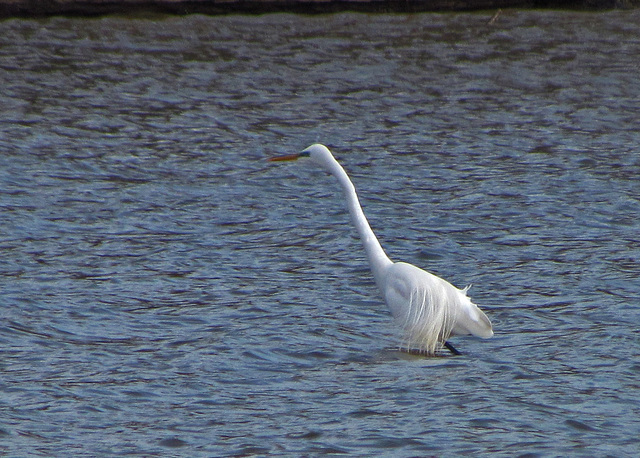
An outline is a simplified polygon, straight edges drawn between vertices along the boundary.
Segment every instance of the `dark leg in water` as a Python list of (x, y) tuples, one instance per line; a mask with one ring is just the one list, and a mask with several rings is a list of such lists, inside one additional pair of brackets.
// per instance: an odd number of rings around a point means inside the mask
[(461, 352), (460, 352), (451, 344), (447, 341), (445, 341), (444, 346), (454, 355), (461, 355)]

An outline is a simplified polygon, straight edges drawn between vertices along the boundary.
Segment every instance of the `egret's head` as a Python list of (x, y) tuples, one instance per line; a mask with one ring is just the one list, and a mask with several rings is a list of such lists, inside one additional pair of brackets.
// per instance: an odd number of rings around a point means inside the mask
[(299, 154), (303, 154), (307, 155), (317, 162), (323, 162), (329, 158), (333, 158), (332, 154), (327, 147), (321, 144), (313, 144), (305, 149)]

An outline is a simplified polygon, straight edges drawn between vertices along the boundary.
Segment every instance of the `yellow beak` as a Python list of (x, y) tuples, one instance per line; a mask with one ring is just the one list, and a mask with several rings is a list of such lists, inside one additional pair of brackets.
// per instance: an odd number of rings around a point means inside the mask
[(297, 160), (300, 156), (299, 152), (295, 154), (291, 154), (269, 158), (268, 161), (290, 161)]

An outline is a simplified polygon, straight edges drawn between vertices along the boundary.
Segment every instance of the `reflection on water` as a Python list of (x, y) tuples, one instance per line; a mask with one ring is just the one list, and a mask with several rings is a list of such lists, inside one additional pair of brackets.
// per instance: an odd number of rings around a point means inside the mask
[[(640, 205), (637, 115), (640, 20), (638, 11), (587, 13), (506, 11), (490, 26), (485, 14), (178, 17), (14, 20), (0, 22), (0, 188), (1, 390), (0, 450), (9, 455), (158, 454), (219, 455), (348, 453), (410, 455), (466, 453), (633, 455), (638, 446), (638, 265)], [(397, 333), (375, 287), (333, 179), (303, 163), (271, 168), (263, 159), (272, 154), (297, 151), (318, 140), (330, 145), (351, 175), (373, 227), (391, 258), (423, 266), (460, 287), (472, 282), (471, 296), (490, 316), (497, 334), (492, 340), (457, 339), (463, 357), (425, 359), (397, 352)]]

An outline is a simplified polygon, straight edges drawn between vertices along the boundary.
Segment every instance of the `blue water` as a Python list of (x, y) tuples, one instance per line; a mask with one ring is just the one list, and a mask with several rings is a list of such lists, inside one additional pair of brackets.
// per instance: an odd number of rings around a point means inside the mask
[[(639, 282), (640, 229), (638, 101), (640, 97), (640, 10), (585, 13), (508, 10), (488, 25), (491, 14), (187, 16), (183, 17), (5, 20), (0, 23), (0, 449), (5, 456), (73, 456), (138, 455), (222, 456), (351, 454), (358, 456), (492, 455), (517, 456), (636, 456), (640, 450), (640, 293)], [(330, 146), (353, 179), (372, 226), (391, 258), (417, 264), (461, 287), (473, 284), (469, 294), (493, 321), (493, 339), (453, 338), (463, 356), (426, 358), (399, 352), (400, 338), (374, 284), (336, 183), (309, 163), (272, 164), (265, 157), (298, 151), (317, 140)]]

